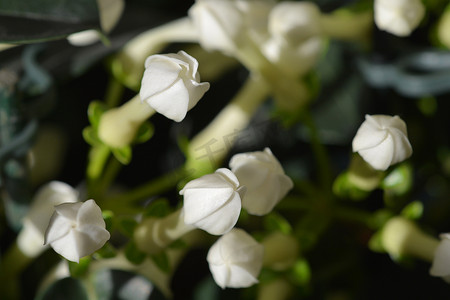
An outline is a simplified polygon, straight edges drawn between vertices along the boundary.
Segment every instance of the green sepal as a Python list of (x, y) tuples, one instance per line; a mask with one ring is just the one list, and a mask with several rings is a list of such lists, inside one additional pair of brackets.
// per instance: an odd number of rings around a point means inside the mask
[(158, 253), (150, 256), (152, 260), (159, 269), (165, 273), (168, 273), (170, 270), (170, 264), (168, 256), (166, 252), (163, 251)]
[(368, 243), (368, 246), (371, 251), (379, 253), (385, 253), (386, 251), (383, 245), (382, 238), (382, 230), (379, 230), (372, 235)]
[(121, 163), (125, 165), (129, 164), (131, 160), (132, 156), (132, 150), (130, 146), (124, 146), (126, 147), (118, 148), (111, 148), (111, 151), (117, 160)]
[(97, 129), (102, 115), (107, 109), (107, 105), (99, 101), (93, 101), (89, 104), (88, 109), (88, 117), (90, 124), (94, 127), (92, 128)]
[(302, 259), (297, 260), (291, 270), (290, 275), (291, 279), (297, 284), (301, 286), (306, 286), (311, 280), (311, 269), (309, 264), (307, 260), (302, 258)]
[(143, 216), (146, 217), (151, 217), (160, 218), (164, 217), (168, 215), (172, 212), (172, 209), (168, 200), (164, 198), (160, 198), (162, 199), (158, 199), (151, 203), (145, 211)]
[(82, 135), (85, 141), (90, 145), (94, 147), (102, 144), (101, 140), (99, 139), (96, 130), (91, 126), (87, 126), (89, 127), (84, 128), (82, 132)]
[(153, 136), (154, 132), (154, 127), (150, 122), (146, 121), (140, 126), (136, 134), (136, 136), (134, 140), (135, 143), (143, 143), (147, 141)]
[(413, 201), (404, 207), (401, 212), (401, 215), (408, 219), (413, 220), (415, 220), (420, 219), (423, 213), (423, 206), (422, 202), (418, 201)]
[(411, 190), (412, 185), (413, 181), (413, 171), (411, 165), (408, 163), (402, 163), (393, 169), (382, 181), (381, 186), (384, 190), (394, 194), (394, 195), (399, 196), (404, 195)]
[(91, 260), (91, 256), (85, 256), (87, 257), (80, 258), (79, 263), (74, 262), (70, 261), (68, 263), (70, 273), (72, 278), (77, 278), (81, 277), (87, 273)]
[(335, 180), (332, 187), (333, 194), (340, 198), (345, 199), (350, 199), (355, 201), (359, 201), (367, 198), (370, 193), (359, 188), (355, 186), (349, 181), (348, 177), (348, 173), (347, 171), (340, 174)]
[(125, 247), (124, 252), (126, 258), (132, 263), (136, 265), (138, 265), (142, 263), (145, 259), (146, 258), (146, 254), (138, 249), (134, 241), (130, 241)]
[(279, 231), (283, 233), (288, 235), (292, 233), (292, 227), (290, 224), (284, 217), (277, 213), (273, 212), (271, 212), (271, 213), (265, 216), (264, 219), (264, 227), (269, 231)]

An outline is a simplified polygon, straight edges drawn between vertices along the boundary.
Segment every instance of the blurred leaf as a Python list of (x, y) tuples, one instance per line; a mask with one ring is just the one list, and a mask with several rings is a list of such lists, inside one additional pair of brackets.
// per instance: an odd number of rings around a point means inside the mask
[(153, 125), (149, 122), (144, 122), (139, 128), (134, 141), (136, 143), (143, 143), (147, 141), (152, 137), (154, 133), (154, 129)]
[(137, 224), (138, 224), (136, 220), (131, 218), (121, 218), (117, 225), (120, 232), (124, 234), (126, 236), (131, 238), (133, 236), (135, 228), (136, 228)]
[(112, 148), (111, 150), (116, 159), (123, 164), (126, 165), (130, 163), (132, 156), (132, 151), (131, 147), (127, 146), (126, 146), (122, 148)]
[(414, 201), (410, 203), (401, 211), (401, 215), (409, 219), (414, 220), (420, 219), (423, 213), (423, 206), (422, 202), (418, 201)]
[(372, 229), (378, 229), (384, 226), (385, 223), (394, 216), (394, 214), (391, 210), (385, 209), (380, 209), (373, 213), (370, 224)]
[(272, 212), (264, 217), (264, 224), (265, 228), (269, 231), (279, 231), (283, 233), (288, 235), (292, 232), (292, 228), (290, 224), (284, 217), (279, 214)]
[(102, 144), (102, 143), (98, 137), (96, 131), (93, 127), (89, 126), (89, 127), (84, 128), (82, 132), (82, 135), (84, 139), (88, 144), (92, 146), (96, 146)]
[(320, 236), (324, 231), (327, 227), (330, 221), (329, 217), (326, 216), (319, 213), (310, 212), (300, 218), (300, 221), (296, 224), (295, 229), (295, 235), (298, 239), (301, 246), (303, 252), (308, 250), (314, 247)]
[(200, 282), (196, 287), (193, 293), (193, 299), (196, 300), (219, 300), (220, 298), (220, 288), (216, 283), (212, 277), (213, 276), (208, 276), (208, 277)]
[(72, 300), (89, 300), (87, 293), (80, 280), (68, 277), (57, 281), (50, 285), (48, 288), (37, 295), (36, 300), (53, 300), (57, 299)]
[(87, 272), (91, 261), (91, 257), (89, 256), (79, 259), (79, 263), (78, 263), (70, 261), (68, 263), (70, 273), (72, 277), (77, 278), (81, 277), (82, 276)]
[(46, 0), (2, 0), (0, 4), (0, 43), (29, 43), (61, 38), (73, 33), (88, 29), (100, 29), (100, 22), (96, 0), (60, 0), (56, 1)]
[(413, 181), (413, 176), (412, 172), (413, 172), (411, 165), (408, 163), (402, 163), (396, 167), (386, 176), (382, 182), (382, 187), (385, 191), (388, 190), (395, 195), (403, 195), (410, 191)]
[(107, 231), (112, 232), (114, 223), (114, 214), (113, 212), (108, 210), (104, 210), (103, 212), (102, 210), (102, 216), (105, 222), (106, 226), (106, 230), (109, 230)]
[(146, 254), (142, 252), (137, 248), (136, 244), (132, 241), (131, 241), (126, 245), (124, 253), (127, 259), (132, 263), (138, 265), (142, 263), (145, 259), (146, 258)]
[(186, 242), (181, 239), (178, 239), (176, 240), (169, 245), (168, 248), (173, 249), (184, 249), (189, 245)]
[(158, 268), (165, 273), (168, 273), (170, 270), (170, 264), (169, 259), (166, 252), (162, 251), (162, 252), (152, 255), (151, 254), (151, 258)]
[(105, 258), (111, 258), (116, 256), (117, 255), (117, 251), (108, 241), (102, 248), (98, 250), (93, 254), (94, 258), (98, 259)]
[(144, 213), (144, 217), (152, 217), (161, 218), (166, 216), (171, 213), (172, 209), (168, 200), (164, 198), (165, 199), (159, 199), (152, 202), (145, 211)]
[(370, 192), (362, 190), (352, 184), (352, 183), (349, 179), (348, 171), (347, 171), (340, 174), (335, 180), (333, 184), (332, 189), (333, 193), (340, 198), (345, 199), (349, 199), (357, 201), (367, 198)]
[(107, 109), (107, 106), (103, 103), (99, 101), (93, 101), (89, 104), (88, 109), (88, 118), (90, 123), (93, 127), (93, 128), (97, 129), (102, 115)]

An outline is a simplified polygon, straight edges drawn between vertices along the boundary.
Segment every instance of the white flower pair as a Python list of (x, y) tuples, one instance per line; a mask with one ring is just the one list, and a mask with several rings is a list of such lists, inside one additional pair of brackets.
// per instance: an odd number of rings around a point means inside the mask
[(270, 212), (273, 208), (287, 193), (293, 186), (292, 180), (285, 174), (280, 164), (268, 147), (267, 148), (263, 151), (238, 154), (231, 158), (230, 163), (231, 170), (224, 168), (218, 169), (214, 174), (209, 174), (189, 182), (179, 193), (184, 196), (184, 219), (186, 224), (193, 225), (215, 235), (221, 235), (231, 230), (237, 222), (242, 206), (252, 215), (264, 215)]

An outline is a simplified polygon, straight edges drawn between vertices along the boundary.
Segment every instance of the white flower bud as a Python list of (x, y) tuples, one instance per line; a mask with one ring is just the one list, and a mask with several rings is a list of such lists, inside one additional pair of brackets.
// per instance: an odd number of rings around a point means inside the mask
[(441, 240), (438, 245), (434, 253), (434, 257), (430, 271), (430, 275), (440, 277), (442, 277), (446, 282), (450, 283), (450, 233), (442, 234), (439, 236)]
[(142, 80), (140, 95), (141, 100), (151, 106), (154, 110), (170, 119), (179, 122), (183, 120), (187, 112), (195, 106), (210, 86), (208, 82), (200, 83), (200, 76), (198, 72), (198, 64), (197, 60), (183, 51), (180, 51), (176, 54), (154, 55), (148, 57), (145, 62), (145, 71)]
[(229, 164), (231, 169), (235, 174), (241, 184), (247, 188), (245, 197), (243, 199), (242, 205), (250, 214), (257, 215), (264, 215), (272, 211), (274, 207), (288, 192), (293, 186), (292, 180), (285, 174), (283, 169), (279, 162), (268, 147), (262, 151), (237, 154), (232, 157)]
[(218, 0), (197, 0), (195, 4), (189, 9), (189, 15), (198, 31), (199, 35), (199, 42), (204, 49), (209, 50), (218, 50), (230, 55), (234, 54), (239, 46), (248, 42), (249, 35), (253, 32), (266, 31), (267, 23), (267, 16), (273, 5), (271, 1)]
[(55, 251), (67, 259), (74, 262), (79, 262), (80, 258), (91, 254), (102, 247), (110, 237), (110, 233), (105, 228), (105, 224), (100, 207), (92, 199), (84, 202), (70, 203), (64, 203), (55, 207), (55, 211), (52, 216), (45, 235), (45, 244), (49, 244)]
[(35, 257), (41, 253), (46, 248), (44, 245), (44, 235), (54, 210), (54, 206), (64, 203), (72, 203), (78, 201), (78, 195), (77, 191), (65, 183), (56, 181), (53, 181), (41, 187), (35, 195), (31, 206), (27, 214), (23, 220), (23, 227), (18, 236), (18, 246), (24, 254), (25, 254), (29, 257)]
[(358, 152), (363, 159), (375, 169), (380, 170), (385, 170), (390, 166), (406, 159), (412, 155), (412, 148), (407, 136), (407, 130), (405, 122), (399, 116), (377, 115), (366, 115), (366, 119), (359, 128), (352, 142), (353, 152)]
[(419, 25), (425, 14), (425, 8), (421, 0), (375, 0), (374, 5), (374, 16), (377, 27), (390, 33), (402, 37), (410, 35), (413, 30)]
[(221, 235), (231, 230), (236, 223), (240, 214), (241, 206), (241, 199), (245, 191), (245, 187), (240, 186), (239, 182), (235, 175), (229, 170), (225, 168), (220, 168), (215, 173), (206, 175), (188, 182), (180, 192), (184, 197), (184, 203), (183, 207), (184, 213), (184, 222), (189, 225), (193, 225), (214, 235)]
[(216, 283), (223, 289), (226, 287), (235, 288), (243, 288), (248, 287), (258, 282), (257, 278), (261, 270), (263, 261), (264, 247), (253, 239), (252, 237), (243, 230), (235, 228), (221, 237), (212, 245), (207, 255), (207, 259), (210, 270)]
[(268, 23), (270, 38), (262, 46), (262, 51), (268, 60), (280, 67), (284, 72), (293, 76), (298, 76), (307, 72), (314, 66), (318, 58), (322, 48), (321, 25), (320, 21), (321, 13), (317, 5), (311, 2), (299, 2), (288, 1), (278, 3), (273, 9), (270, 14)]

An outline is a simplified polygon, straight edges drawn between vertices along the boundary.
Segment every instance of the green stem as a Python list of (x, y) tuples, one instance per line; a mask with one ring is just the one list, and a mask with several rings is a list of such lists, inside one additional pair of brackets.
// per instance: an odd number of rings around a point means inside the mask
[(105, 104), (110, 108), (118, 106), (119, 103), (122, 97), (124, 91), (124, 87), (114, 76), (110, 76), (110, 77), (107, 88), (105, 98)]
[(109, 198), (105, 203), (106, 207), (115, 205), (113, 203), (119, 203), (122, 205), (128, 205), (133, 204), (140, 200), (147, 198), (151, 196), (159, 194), (168, 190), (176, 186), (179, 181), (186, 177), (187, 174), (183, 167), (172, 171), (156, 179), (150, 181), (130, 191), (120, 195), (113, 197)]
[[(323, 144), (321, 143), (318, 130), (312, 117), (308, 111), (304, 110), (301, 115), (301, 118), (305, 126), (309, 129), (310, 133), (310, 139), (311, 145), (316, 161), (318, 168), (318, 173), (321, 184), (324, 190), (329, 194), (331, 194), (332, 177), (331, 170), (331, 166), (330, 161), (325, 148)], [(331, 199), (331, 195), (327, 198)]]
[(103, 171), (105, 165), (110, 155), (110, 148), (103, 144), (92, 147), (89, 153), (89, 160), (87, 168), (87, 172), (88, 192), (89, 195), (96, 195), (96, 185)]
[(106, 167), (102, 177), (98, 180), (94, 189), (95, 191), (95, 196), (103, 198), (102, 197), (102, 196), (107, 190), (115, 179), (122, 166), (122, 165), (115, 157), (111, 157)]

